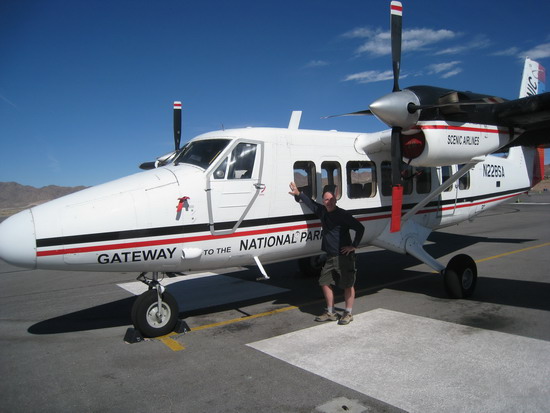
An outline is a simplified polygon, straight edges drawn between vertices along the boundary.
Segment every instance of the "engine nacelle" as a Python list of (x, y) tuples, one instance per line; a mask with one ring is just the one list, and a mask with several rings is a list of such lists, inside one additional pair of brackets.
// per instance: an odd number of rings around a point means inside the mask
[(412, 166), (430, 167), (468, 163), (474, 158), (490, 154), (508, 143), (515, 137), (510, 134), (514, 132), (507, 128), (488, 125), (460, 123), (432, 122), (419, 122), (415, 127), (403, 132), (401, 140), (403, 159)]

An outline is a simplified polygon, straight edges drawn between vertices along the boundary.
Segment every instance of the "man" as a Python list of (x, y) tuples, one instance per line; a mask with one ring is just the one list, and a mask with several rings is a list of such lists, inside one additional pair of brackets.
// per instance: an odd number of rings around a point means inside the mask
[[(364, 226), (348, 212), (336, 206), (336, 198), (334, 192), (328, 191), (323, 192), (323, 205), (315, 202), (299, 190), (294, 182), (290, 182), (290, 194), (296, 196), (311, 210), (320, 218), (322, 225), (322, 249), (327, 255), (327, 260), (323, 267), (319, 280), (326, 302), (327, 308), (326, 312), (315, 319), (317, 321), (335, 321), (339, 319), (338, 324), (345, 325), (353, 321), (352, 311), (355, 295), (354, 287), (356, 276), (355, 255), (354, 251), (358, 247), (364, 232)], [(344, 290), (345, 306), (345, 311), (342, 317), (334, 312), (334, 294), (332, 286), (337, 284)], [(352, 243), (349, 229), (355, 230), (355, 236)]]

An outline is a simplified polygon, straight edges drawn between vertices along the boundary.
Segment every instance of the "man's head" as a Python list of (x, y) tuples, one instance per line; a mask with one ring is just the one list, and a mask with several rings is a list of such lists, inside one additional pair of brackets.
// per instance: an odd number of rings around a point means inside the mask
[(331, 191), (325, 191), (323, 194), (323, 203), (329, 213), (336, 209), (336, 199), (335, 194)]

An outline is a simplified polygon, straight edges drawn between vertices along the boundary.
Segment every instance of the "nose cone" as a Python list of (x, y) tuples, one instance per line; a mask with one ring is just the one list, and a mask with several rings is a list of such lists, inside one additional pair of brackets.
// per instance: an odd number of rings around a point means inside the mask
[(36, 268), (36, 242), (34, 220), (30, 210), (26, 210), (8, 218), (0, 224), (0, 258), (13, 265), (26, 268)]
[(406, 129), (412, 126), (418, 121), (420, 113), (418, 110), (413, 113), (409, 113), (408, 106), (410, 104), (419, 105), (420, 103), (418, 97), (411, 91), (406, 89), (398, 92), (393, 92), (378, 99), (372, 103), (369, 107), (372, 113), (383, 122), (392, 127), (399, 127)]

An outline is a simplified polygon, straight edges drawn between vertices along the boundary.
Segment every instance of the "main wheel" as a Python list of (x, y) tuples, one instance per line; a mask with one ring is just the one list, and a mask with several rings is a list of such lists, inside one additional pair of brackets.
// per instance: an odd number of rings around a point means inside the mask
[(159, 312), (157, 293), (157, 289), (151, 289), (137, 297), (132, 308), (132, 321), (136, 329), (141, 332), (144, 337), (156, 337), (168, 334), (173, 331), (177, 322), (179, 311), (177, 303), (174, 297), (166, 291), (162, 295), (161, 308)]
[(326, 260), (324, 255), (319, 255), (298, 259), (298, 265), (301, 273), (308, 277), (318, 277), (320, 274), (323, 266)]
[(467, 298), (474, 292), (477, 281), (477, 267), (474, 260), (470, 256), (463, 254), (459, 254), (450, 260), (444, 272), (444, 283), (447, 294), (452, 298)]

